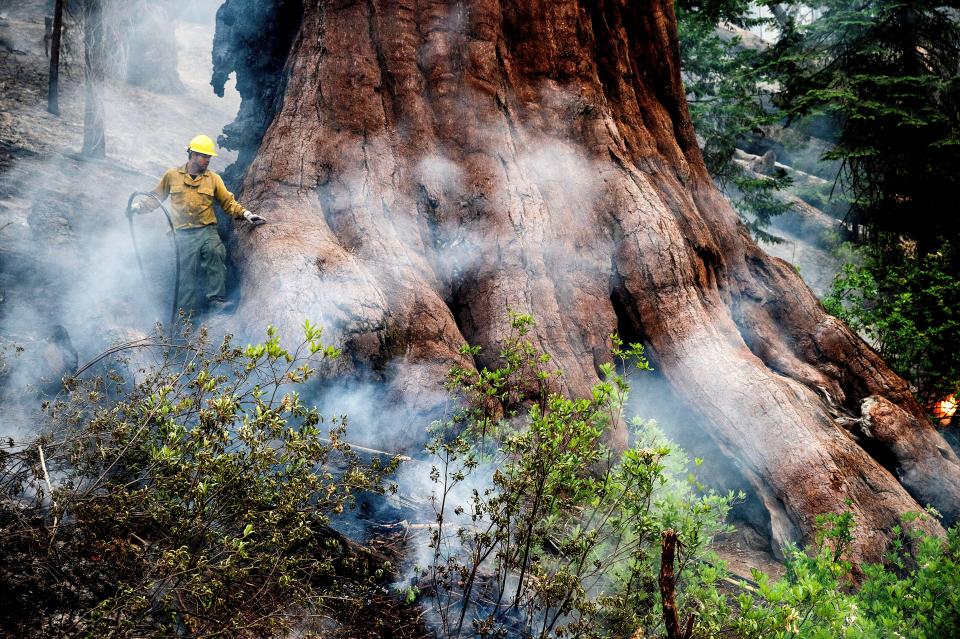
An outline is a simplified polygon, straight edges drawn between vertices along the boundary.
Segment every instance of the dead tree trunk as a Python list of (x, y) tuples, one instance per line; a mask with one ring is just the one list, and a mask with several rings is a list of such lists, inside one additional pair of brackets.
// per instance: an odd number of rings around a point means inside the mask
[(178, 60), (176, 37), (175, 38), (176, 16), (174, 7), (168, 2), (142, 1), (127, 3), (123, 8), (130, 31), (126, 38), (126, 80), (128, 84), (142, 87), (155, 93), (168, 94), (182, 94), (185, 89), (177, 68)]
[(84, 137), (81, 156), (101, 159), (105, 157), (106, 144), (105, 137), (105, 111), (103, 95), (104, 71), (104, 32), (102, 0), (84, 0), (83, 8), (85, 80), (84, 123)]
[(661, 533), (661, 563), (659, 573), (658, 585), (660, 590), (663, 619), (668, 639), (690, 639), (695, 619), (694, 615), (690, 615), (685, 625), (681, 628), (680, 618), (676, 601), (676, 577), (674, 569), (674, 564), (678, 542), (677, 533), (672, 529), (667, 529)]
[[(272, 223), (237, 235), (244, 284), (241, 317), (257, 333), (268, 320), (294, 333), (305, 317), (323, 321), (345, 345), (353, 368), (369, 367), (382, 377), (398, 400), (429, 405), (437, 400), (440, 381), (452, 363), (487, 365), (509, 333), (508, 309), (530, 313), (539, 320), (534, 339), (555, 358), (569, 393), (584, 394), (596, 380), (614, 331), (641, 335), (676, 394), (699, 414), (701, 430), (740, 470), (762, 500), (774, 545), (811, 538), (817, 513), (843, 510), (848, 498), (859, 523), (855, 553), (877, 560), (900, 514), (934, 504), (953, 522), (960, 511), (960, 460), (929, 425), (906, 385), (847, 327), (827, 314), (791, 266), (762, 252), (709, 179), (696, 143), (681, 84), (675, 18), (669, 0), (579, 2), (370, 0), (358, 2), (310, 1), (262, 3), (230, 0), (220, 9), (214, 78), (236, 71), (244, 102), (240, 116), (269, 122), (261, 139), (243, 145), (241, 156), (253, 157), (242, 184), (243, 201)], [(468, 363), (457, 351), (466, 342), (482, 345), (485, 354)], [(239, 29), (237, 22), (266, 11), (260, 28)]]
[(64, 0), (56, 0), (54, 12), (50, 42), (50, 64), (48, 80), (48, 112), (55, 115), (59, 115), (59, 64), (64, 4)]

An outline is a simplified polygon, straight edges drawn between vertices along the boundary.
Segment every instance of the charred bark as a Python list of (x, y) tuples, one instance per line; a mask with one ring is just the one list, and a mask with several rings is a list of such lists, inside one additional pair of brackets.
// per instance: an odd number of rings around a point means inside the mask
[(214, 41), (212, 85), (216, 94), (223, 97), (226, 80), (232, 72), (236, 72), (236, 87), (242, 98), (241, 106), (236, 120), (225, 128), (218, 141), (223, 147), (239, 150), (239, 158), (225, 172), (223, 177), (231, 187), (238, 185), (251, 161), (266, 130), (272, 121), (283, 93), (285, 75), (283, 71), (291, 45), (298, 32), (303, 12), (302, 0), (272, 0), (266, 3), (255, 0), (226, 0), (217, 11), (217, 28)]
[(54, 115), (59, 115), (59, 65), (64, 4), (64, 0), (56, 0), (51, 28), (49, 53), (50, 59), (48, 82), (48, 112)]
[[(565, 391), (583, 395), (594, 382), (617, 325), (645, 338), (672, 390), (700, 416), (700, 431), (740, 468), (768, 511), (774, 546), (812, 536), (817, 513), (844, 510), (848, 498), (859, 525), (855, 553), (877, 560), (899, 515), (933, 504), (954, 522), (960, 506), (960, 461), (925, 419), (905, 384), (845, 325), (826, 314), (791, 266), (760, 251), (705, 171), (685, 102), (672, 4), (666, 0), (577, 2), (368, 0), (303, 3), (296, 40), (256, 67), (244, 59), (249, 45), (220, 14), (218, 78), (236, 68), (245, 106), (271, 104), (264, 134), (232, 139), (251, 162), (243, 182), (243, 201), (270, 219), (270, 225), (237, 234), (245, 282), (241, 315), (255, 331), (268, 319), (294, 333), (304, 317), (320, 320), (347, 346), (347, 368), (369, 366), (386, 381), (396, 400), (431, 407), (439, 384), (452, 362), (473, 366), (457, 350), (468, 341), (495, 355), (509, 333), (508, 308), (537, 317), (535, 339), (564, 371)], [(836, 421), (851, 416), (875, 426), (854, 434)], [(290, 5), (274, 0), (272, 15)]]

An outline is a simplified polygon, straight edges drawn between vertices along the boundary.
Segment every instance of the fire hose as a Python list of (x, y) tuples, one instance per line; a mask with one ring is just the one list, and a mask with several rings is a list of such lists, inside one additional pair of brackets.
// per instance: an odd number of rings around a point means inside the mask
[(169, 212), (160, 199), (153, 192), (143, 192), (135, 191), (129, 197), (126, 209), (126, 213), (129, 225), (133, 249), (136, 257), (138, 266), (146, 288), (148, 288), (149, 284), (138, 247), (133, 220), (134, 216), (132, 206), (134, 199), (139, 196), (144, 196), (153, 198), (162, 210), (166, 218), (171, 234), (175, 255), (175, 262), (176, 266), (174, 280), (173, 298), (171, 306), (170, 321), (169, 325), (172, 336), (177, 316), (177, 302), (179, 295), (180, 273), (180, 253), (176, 230)]

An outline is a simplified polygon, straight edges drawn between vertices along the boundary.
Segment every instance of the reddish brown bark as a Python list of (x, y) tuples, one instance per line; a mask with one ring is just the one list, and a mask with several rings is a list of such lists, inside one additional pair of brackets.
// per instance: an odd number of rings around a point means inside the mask
[(663, 616), (667, 639), (689, 639), (695, 619), (693, 615), (689, 617), (686, 624), (681, 628), (676, 600), (676, 580), (674, 565), (678, 541), (677, 533), (672, 529), (667, 529), (661, 533), (661, 563), (659, 573), (658, 583), (661, 599)]
[(581, 2), (368, 0), (359, 2), (304, 2), (302, 25), (287, 58), (281, 102), (243, 181), (243, 201), (272, 222), (239, 237), (244, 286), (241, 316), (257, 331), (268, 318), (294, 331), (304, 317), (322, 320), (345, 342), (353, 364), (378, 368), (402, 400), (429, 406), (440, 381), (466, 341), (495, 354), (509, 332), (508, 308), (537, 317), (535, 339), (564, 371), (567, 392), (586, 393), (618, 327), (642, 335), (678, 398), (694, 406), (706, 435), (741, 468), (768, 510), (774, 543), (810, 538), (817, 513), (842, 510), (848, 498), (859, 523), (856, 552), (877, 559), (898, 515), (932, 503), (953, 520), (960, 502), (960, 461), (926, 422), (907, 388), (859, 338), (825, 312), (789, 264), (763, 254), (710, 181), (697, 147), (680, 80), (674, 15), (667, 0)]

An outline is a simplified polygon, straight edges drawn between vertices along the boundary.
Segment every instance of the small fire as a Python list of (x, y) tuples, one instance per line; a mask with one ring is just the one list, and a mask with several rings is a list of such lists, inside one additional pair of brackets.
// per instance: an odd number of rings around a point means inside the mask
[(958, 401), (955, 395), (950, 395), (936, 405), (934, 412), (936, 417), (939, 418), (942, 424), (948, 424), (955, 414), (958, 407)]

